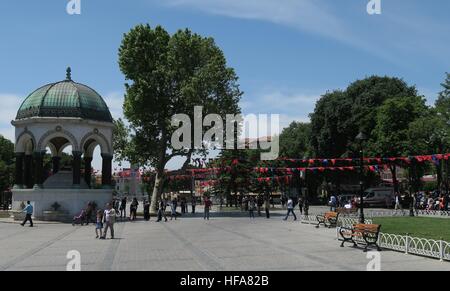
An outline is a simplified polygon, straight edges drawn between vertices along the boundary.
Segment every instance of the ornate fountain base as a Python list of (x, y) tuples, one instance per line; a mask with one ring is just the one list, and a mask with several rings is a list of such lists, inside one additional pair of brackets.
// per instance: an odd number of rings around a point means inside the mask
[[(13, 210), (21, 210), (21, 204), (31, 201), (34, 208), (34, 212), (33, 217), (38, 220), (49, 221), (59, 221), (66, 222), (74, 216), (79, 214), (81, 210), (86, 208), (87, 204), (91, 201), (95, 202), (99, 208), (103, 209), (106, 203), (111, 202), (112, 198), (112, 189), (102, 189), (98, 190), (90, 189), (16, 189), (12, 191), (13, 193), (13, 198), (12, 202)], [(57, 211), (51, 211), (52, 205), (56, 202), (62, 207)]]

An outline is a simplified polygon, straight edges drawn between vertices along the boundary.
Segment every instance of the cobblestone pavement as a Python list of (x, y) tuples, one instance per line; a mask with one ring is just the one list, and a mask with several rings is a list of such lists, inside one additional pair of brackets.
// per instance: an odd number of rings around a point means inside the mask
[[(75, 250), (81, 252), (81, 270), (236, 270), (366, 270), (369, 261), (361, 250), (348, 247), (340, 248), (336, 236), (336, 231), (331, 229), (317, 229), (312, 226), (292, 221), (282, 221), (280, 212), (270, 219), (258, 218), (251, 220), (245, 216), (227, 217), (213, 217), (209, 222), (194, 216), (182, 217), (175, 221), (156, 223), (153, 217), (149, 223), (144, 221), (116, 223), (116, 240), (95, 240), (94, 226), (74, 226), (63, 224), (37, 224), (33, 229), (10, 223), (0, 223), (0, 270), (65, 270), (69, 260), (66, 258), (68, 251)], [(383, 250), (381, 254), (381, 270), (450, 270), (450, 263), (444, 263), (431, 259)]]

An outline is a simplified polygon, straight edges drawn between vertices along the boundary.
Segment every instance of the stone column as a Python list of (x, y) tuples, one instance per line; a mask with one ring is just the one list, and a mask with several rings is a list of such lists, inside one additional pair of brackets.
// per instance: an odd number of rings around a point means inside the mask
[(34, 153), (35, 167), (35, 183), (34, 188), (37, 189), (42, 189), (43, 187), (43, 170), (44, 172), (43, 164), (43, 160), (45, 153), (46, 152), (36, 152)]
[(52, 157), (53, 173), (54, 174), (58, 173), (60, 169), (60, 165), (61, 157), (57, 156), (53, 157)]
[(24, 187), (24, 179), (23, 181), (24, 174), (23, 170), (24, 166), (24, 161), (25, 153), (15, 153), (15, 182), (14, 189), (23, 189)]
[(33, 186), (33, 156), (31, 155), (25, 155), (24, 172), (24, 186), (28, 189), (32, 188)]
[(73, 151), (72, 153), (73, 157), (73, 164), (72, 168), (73, 174), (73, 187), (76, 188), (80, 187), (81, 181), (81, 159), (82, 153), (77, 151)]
[(109, 154), (105, 154), (101, 153), (102, 159), (102, 187), (107, 189), (112, 187), (112, 162), (113, 156)]
[(86, 182), (89, 187), (91, 186), (92, 165), (92, 163), (93, 157), (84, 157), (84, 178)]

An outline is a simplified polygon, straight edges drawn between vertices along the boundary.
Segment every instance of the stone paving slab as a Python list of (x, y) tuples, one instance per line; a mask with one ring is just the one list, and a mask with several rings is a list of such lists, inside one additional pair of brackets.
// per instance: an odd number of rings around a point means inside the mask
[[(364, 271), (369, 261), (361, 250), (350, 247), (340, 248), (336, 236), (336, 231), (332, 229), (316, 229), (314, 226), (291, 221), (282, 221), (278, 216), (270, 219), (260, 218), (253, 220), (244, 217), (221, 217), (205, 221), (200, 218), (181, 218), (176, 221), (156, 223), (154, 219), (149, 222), (140, 221), (120, 223), (116, 224), (116, 240), (96, 240), (94, 226), (73, 226), (65, 224), (41, 224), (37, 222), (35, 228), (21, 227), (15, 224), (0, 223), (0, 270), (65, 270), (68, 260), (66, 256), (69, 250), (78, 250), (81, 254), (82, 270), (160, 270), (179, 271), (229, 270), (233, 271), (248, 270), (340, 270), (357, 270)], [(450, 263), (386, 250), (382, 252), (382, 270), (450, 270)]]

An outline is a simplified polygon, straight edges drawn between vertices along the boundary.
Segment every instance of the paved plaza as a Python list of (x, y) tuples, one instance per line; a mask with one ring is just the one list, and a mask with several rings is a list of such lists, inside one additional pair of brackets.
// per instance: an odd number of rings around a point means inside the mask
[[(37, 223), (33, 229), (4, 221), (0, 223), (0, 270), (66, 270), (68, 251), (75, 250), (81, 252), (81, 269), (85, 271), (92, 270), (171, 270), (175, 271), (242, 270), (352, 270), (365, 271), (369, 262), (362, 250), (349, 247), (340, 248), (334, 229), (317, 229), (310, 225), (292, 221), (283, 222), (280, 215), (270, 219), (258, 218), (252, 221), (245, 217), (214, 217), (208, 222), (199, 217), (184, 217), (174, 221), (156, 223), (153, 217), (149, 223), (143, 221), (116, 223), (116, 240), (95, 240), (94, 226), (73, 226), (65, 224)], [(384, 250), (381, 254), (382, 270), (450, 270), (450, 264), (431, 259)]]

